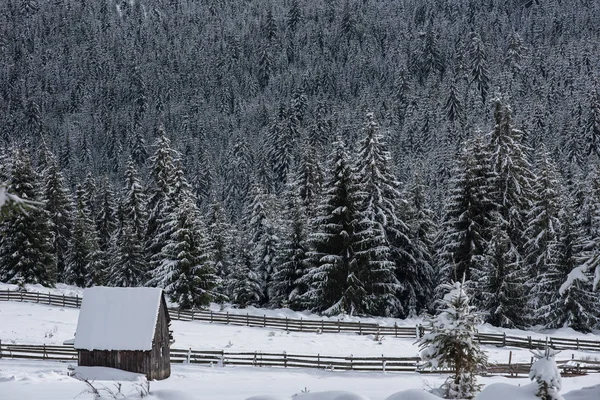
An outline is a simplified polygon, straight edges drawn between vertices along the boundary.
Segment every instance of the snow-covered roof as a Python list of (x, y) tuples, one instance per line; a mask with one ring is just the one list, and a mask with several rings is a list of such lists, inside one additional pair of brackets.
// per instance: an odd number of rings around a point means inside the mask
[(82, 304), (77, 324), (74, 348), (85, 350), (130, 350), (147, 351), (151, 349), (161, 301), (162, 289), (154, 288), (130, 288), (92, 287), (84, 290)]

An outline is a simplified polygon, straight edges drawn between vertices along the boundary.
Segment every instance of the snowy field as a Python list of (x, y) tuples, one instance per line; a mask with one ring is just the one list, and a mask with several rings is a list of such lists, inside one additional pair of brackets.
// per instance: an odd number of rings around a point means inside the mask
[[(410, 389), (424, 389), (437, 386), (445, 379), (445, 375), (423, 375), (412, 373), (366, 373), (301, 369), (256, 368), (246, 367), (210, 367), (194, 365), (173, 365), (173, 374), (168, 380), (151, 383), (151, 399), (202, 399), (243, 400), (252, 396), (269, 395), (273, 397), (259, 397), (255, 400), (289, 400), (292, 395), (308, 389), (309, 395), (301, 394), (293, 400), (358, 400), (362, 397), (337, 398), (332, 395), (315, 397), (316, 392), (345, 390), (372, 400), (385, 400), (394, 393)], [(282, 330), (221, 325), (199, 322), (172, 321), (175, 343), (174, 348), (191, 348), (209, 350), (284, 352), (305, 354), (414, 357), (419, 354), (413, 339), (398, 339), (388, 336), (380, 343), (370, 336), (347, 334), (287, 333)], [(68, 376), (66, 363), (0, 359), (0, 400), (25, 399), (92, 399), (93, 395), (87, 392), (84, 383)], [(73, 338), (79, 313), (78, 309), (31, 303), (0, 302), (0, 339), (4, 343), (37, 344), (61, 344), (65, 340)], [(485, 347), (491, 362), (507, 363), (509, 350), (513, 352), (513, 362), (529, 362), (532, 353), (524, 349)], [(481, 331), (540, 337), (547, 335), (599, 339), (598, 335), (584, 335), (565, 329), (542, 333), (498, 329), (487, 325), (480, 327)], [(600, 374), (563, 379), (563, 394), (600, 383)], [(256, 309), (236, 311), (278, 316), (319, 318), (318, 316), (286, 310), (267, 310)], [(600, 400), (600, 385), (593, 389), (571, 393), (565, 396), (565, 400)], [(478, 382), (485, 384), (505, 382), (510, 385), (529, 385), (527, 378), (511, 379), (496, 377), (485, 377)], [(556, 359), (585, 358), (600, 359), (600, 353), (588, 352), (563, 351)], [(70, 295), (81, 294), (74, 287), (60, 286), (52, 293)], [(131, 398), (137, 398), (135, 385), (123, 382), (122, 391)], [(430, 399), (398, 395), (392, 400), (426, 400)], [(507, 400), (506, 397), (495, 399), (492, 394), (481, 400)], [(513, 396), (512, 400), (529, 400), (527, 396), (520, 398)], [(103, 381), (102, 385), (112, 388), (113, 383)], [(391, 321), (368, 319), (379, 323)], [(408, 326), (419, 321), (405, 321)], [(8, 285), (1, 285), (0, 290), (6, 289)], [(49, 292), (44, 288), (39, 289), (43, 292)]]
[[(197, 321), (172, 321), (171, 325), (175, 342), (172, 347), (182, 349), (245, 351), (282, 352), (306, 354), (367, 356), (414, 357), (418, 356), (418, 348), (413, 339), (386, 337), (380, 343), (370, 335), (345, 334), (297, 332), (286, 333), (284, 330), (215, 324)], [(74, 308), (65, 308), (34, 303), (0, 302), (0, 321), (8, 321), (0, 325), (0, 339), (3, 343), (60, 345), (66, 340), (74, 338), (79, 310)], [(508, 363), (509, 350), (513, 352), (512, 362), (529, 362), (532, 354), (526, 349), (506, 347), (484, 346), (491, 362)], [(557, 355), (558, 360), (589, 357), (593, 359), (600, 359), (600, 353), (569, 350)], [(506, 330), (507, 334), (536, 335), (536, 333), (512, 330)], [(552, 335), (567, 337), (572, 337), (572, 331), (562, 330)], [(501, 332), (504, 331), (486, 326), (482, 330)], [(585, 335), (577, 334), (581, 337), (591, 337)], [(597, 341), (599, 336), (593, 336)]]
[[(324, 371), (271, 369), (240, 367), (215, 368), (185, 365), (173, 365), (172, 375), (169, 379), (150, 383), (151, 400), (243, 400), (250, 397), (270, 395), (275, 399), (288, 400), (295, 394), (307, 390), (313, 393), (327, 391), (347, 391), (364, 396), (371, 400), (384, 400), (394, 393), (410, 389), (423, 389), (441, 384), (445, 377), (436, 375), (419, 375), (411, 373), (395, 374)], [(93, 396), (85, 392), (86, 387), (84, 383), (66, 375), (66, 364), (53, 362), (10, 360), (0, 360), (0, 399), (7, 400), (39, 399), (48, 400), (66, 400), (70, 399), (91, 400)], [(598, 384), (598, 376), (590, 375), (584, 377), (568, 378), (563, 380), (563, 394), (579, 389)], [(486, 384), (502, 382), (515, 386), (529, 384), (529, 379), (511, 379), (498, 377), (480, 379), (480, 383)], [(586, 396), (572, 397), (566, 395), (564, 400), (597, 400), (600, 393), (600, 386), (592, 390), (588, 390)], [(136, 398), (135, 386), (124, 382), (122, 392)], [(97, 382), (109, 387), (113, 386), (108, 382)], [(509, 400), (520, 400), (514, 397)]]

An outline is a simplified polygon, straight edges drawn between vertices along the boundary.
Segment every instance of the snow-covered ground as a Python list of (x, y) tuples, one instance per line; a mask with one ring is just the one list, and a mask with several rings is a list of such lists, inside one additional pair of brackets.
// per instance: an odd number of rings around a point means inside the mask
[[(297, 369), (234, 367), (209, 367), (194, 365), (173, 365), (172, 377), (164, 381), (152, 383), (150, 400), (202, 399), (243, 400), (252, 396), (260, 396), (256, 400), (284, 400), (289, 400), (293, 394), (308, 390), (311, 395), (296, 396), (293, 400), (357, 400), (361, 397), (346, 397), (332, 393), (315, 396), (317, 392), (345, 390), (371, 400), (384, 400), (396, 392), (439, 386), (446, 377), (442, 375), (422, 375), (414, 373), (367, 373)], [(413, 339), (398, 339), (388, 336), (381, 344), (372, 337), (347, 334), (287, 333), (281, 330), (212, 324), (196, 321), (192, 322), (172, 321), (176, 348), (187, 348), (235, 351), (261, 351), (309, 354), (413, 357), (419, 353)], [(67, 367), (65, 363), (0, 359), (0, 400), (25, 399), (92, 399), (84, 383), (66, 375)], [(79, 310), (32, 303), (0, 302), (0, 339), (3, 343), (44, 344), (61, 344), (64, 340), (72, 338), (76, 328)], [(525, 349), (485, 347), (491, 362), (507, 363), (510, 349), (513, 362), (529, 362), (532, 354)], [(542, 337), (549, 334), (562, 337), (585, 337), (599, 339), (598, 335), (584, 335), (565, 329), (543, 333), (503, 330), (484, 325), (479, 330), (489, 332), (505, 332), (510, 335)], [(599, 375), (563, 379), (563, 394), (589, 386), (597, 385), (600, 381)], [(566, 394), (565, 400), (600, 400), (600, 385), (592, 389)], [(276, 316), (319, 318), (305, 313), (297, 313), (287, 310), (268, 310), (254, 309), (238, 311)], [(482, 384), (503, 383), (515, 386), (529, 384), (528, 378), (510, 379), (499, 377), (479, 378)], [(557, 356), (558, 360), (589, 357), (600, 360), (600, 353), (565, 351)], [(79, 289), (62, 285), (52, 289), (53, 293), (69, 295), (82, 294)], [(121, 391), (136, 398), (136, 385), (124, 382)], [(394, 400), (425, 400), (407, 392), (393, 396)], [(527, 400), (525, 393), (522, 398), (514, 397), (510, 400)], [(101, 383), (112, 389), (113, 382)], [(370, 322), (390, 322), (371, 318)], [(417, 321), (407, 321), (406, 325), (414, 325)], [(39, 291), (47, 293), (48, 289), (40, 287)], [(0, 290), (6, 289), (8, 285), (0, 285)], [(488, 397), (477, 400), (497, 400)]]
[[(151, 400), (243, 400), (256, 395), (265, 400), (267, 395), (279, 400), (289, 400), (293, 395), (307, 390), (311, 393), (330, 391), (346, 391), (364, 396), (371, 400), (383, 400), (395, 393), (411, 389), (424, 389), (442, 384), (444, 377), (436, 375), (420, 375), (412, 373), (366, 373), (311, 370), (268, 369), (262, 368), (238, 367), (215, 368), (186, 365), (173, 365), (172, 376), (167, 380), (150, 383)], [(10, 360), (0, 360), (0, 399), (5, 400), (40, 399), (46, 400), (93, 399), (91, 394), (85, 392), (87, 387), (84, 383), (66, 375), (66, 364), (53, 362)], [(564, 379), (562, 394), (572, 391), (598, 384), (598, 375)], [(524, 378), (514, 379), (493, 377), (480, 379), (480, 383), (488, 385), (492, 383), (504, 383), (515, 386), (529, 384), (529, 380)], [(599, 400), (597, 396), (600, 388), (580, 392), (577, 397), (567, 395), (565, 400)], [(134, 384), (123, 383), (122, 393), (129, 394), (131, 399), (138, 398)], [(101, 385), (114, 389), (112, 382), (96, 382)], [(512, 396), (509, 400), (522, 400)], [(412, 397), (403, 400), (416, 400)], [(322, 400), (318, 397), (310, 400)], [(505, 396), (501, 400), (505, 400), (509, 397)]]
[[(418, 357), (418, 348), (413, 339), (406, 339), (387, 337), (380, 342), (368, 335), (345, 334), (298, 332), (287, 333), (283, 330), (214, 324), (203, 322), (172, 321), (171, 325), (175, 342), (172, 348), (187, 349), (241, 351), (286, 352), (290, 353), (332, 355), (376, 356), (383, 355), (390, 357)], [(60, 345), (66, 340), (73, 338), (76, 329), (79, 310), (74, 308), (65, 308), (34, 303), (0, 302), (0, 321), (7, 321), (0, 325), (0, 339), (3, 343)], [(532, 354), (526, 349), (485, 346), (490, 362), (507, 363), (510, 349), (513, 362), (529, 362)], [(588, 357), (600, 360), (600, 352), (565, 351), (557, 356), (557, 360)], [(524, 332), (517, 331), (522, 336)]]

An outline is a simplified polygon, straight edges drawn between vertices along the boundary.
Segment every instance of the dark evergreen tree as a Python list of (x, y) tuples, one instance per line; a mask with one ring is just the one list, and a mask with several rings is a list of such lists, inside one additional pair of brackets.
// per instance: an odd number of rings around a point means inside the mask
[[(363, 137), (359, 142), (356, 169), (356, 181), (358, 185), (356, 219), (352, 222), (354, 229), (353, 247), (354, 259), (350, 262), (356, 276), (351, 277), (362, 285), (363, 305), (355, 305), (357, 313), (392, 316), (403, 312), (406, 305), (414, 311), (423, 304), (417, 305), (416, 297), (420, 295), (419, 291), (423, 288), (418, 280), (419, 266), (401, 266), (394, 263), (392, 244), (388, 238), (396, 233), (398, 216), (394, 203), (400, 198), (396, 181), (389, 171), (390, 156), (373, 114), (368, 112)], [(395, 271), (403, 267), (409, 271), (418, 273), (408, 275), (402, 283), (398, 282)], [(399, 293), (403, 295), (403, 305), (398, 298)]]
[(45, 209), (48, 213), (50, 218), (53, 238), (53, 251), (56, 257), (57, 265), (57, 280), (61, 282), (65, 281), (64, 273), (67, 261), (67, 255), (70, 244), (73, 226), (73, 204), (70, 192), (63, 175), (59, 168), (55, 158), (52, 154), (48, 154), (45, 170), (41, 174), (44, 182), (43, 197), (45, 205)]
[(158, 271), (153, 271), (155, 278), (159, 276), (163, 281), (156, 284), (164, 288), (171, 300), (179, 304), (180, 308), (186, 309), (197, 308), (208, 305), (212, 301), (221, 296), (214, 290), (219, 281), (210, 263), (207, 242), (202, 233), (206, 228), (200, 223), (200, 216), (192, 196), (183, 199), (173, 213), (170, 223), (172, 232), (162, 250), (163, 260)]
[(280, 307), (288, 307), (294, 310), (303, 310), (302, 296), (307, 290), (306, 284), (302, 282), (302, 278), (307, 272), (307, 262), (308, 240), (307, 236), (308, 232), (306, 224), (307, 219), (305, 210), (295, 190), (295, 185), (288, 185), (285, 198), (286, 202), (283, 234), (273, 279), (271, 304)]
[(221, 283), (216, 289), (221, 295), (229, 297), (231, 294), (228, 290), (234, 264), (235, 254), (235, 244), (234, 239), (235, 235), (234, 228), (229, 224), (224, 210), (220, 202), (215, 201), (211, 204), (207, 222), (209, 261), (211, 266)]
[(16, 212), (10, 213), (0, 226), (0, 281), (19, 284), (38, 283), (47, 286), (53, 286), (56, 282), (56, 259), (53, 249), (50, 215), (45, 209), (45, 205), (39, 202), (42, 196), (38, 189), (42, 186), (38, 176), (32, 167), (29, 154), (23, 151), (16, 150), (12, 156), (11, 180), (7, 191), (24, 200), (38, 202), (34, 207), (29, 207), (27, 212)]
[(98, 240), (95, 224), (87, 207), (84, 199), (85, 193), (81, 186), (78, 186), (76, 192), (76, 201), (75, 218), (73, 226), (72, 240), (70, 244), (68, 261), (65, 271), (65, 282), (71, 284), (81, 287), (88, 287), (101, 282), (104, 274), (103, 254), (100, 250)]
[(354, 223), (357, 219), (358, 207), (357, 186), (343, 142), (338, 139), (335, 151), (331, 158), (331, 165), (322, 202), (312, 223), (313, 231), (309, 238), (312, 249), (308, 254), (312, 266), (300, 282), (309, 285), (309, 290), (301, 297), (311, 309), (333, 315), (341, 313), (353, 314), (364, 309), (362, 296), (366, 291), (360, 280), (360, 273), (352, 269), (357, 265), (352, 262), (354, 258), (355, 230)]
[(560, 238), (562, 229), (559, 217), (560, 207), (560, 189), (556, 168), (549, 159), (549, 153), (542, 147), (537, 163), (537, 178), (533, 186), (534, 201), (532, 207), (527, 216), (527, 228), (524, 233), (526, 239), (525, 248), (525, 266), (527, 270), (527, 281), (526, 285), (529, 301), (531, 324), (544, 323), (545, 315), (538, 313), (539, 308), (555, 302), (558, 295), (558, 289), (566, 276), (561, 277), (558, 273), (559, 265)]

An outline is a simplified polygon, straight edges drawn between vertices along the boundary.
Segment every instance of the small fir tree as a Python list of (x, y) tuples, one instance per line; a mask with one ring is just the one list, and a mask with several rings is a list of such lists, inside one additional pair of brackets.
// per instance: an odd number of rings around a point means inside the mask
[(562, 387), (562, 381), (560, 372), (554, 358), (559, 351), (552, 350), (547, 346), (544, 351), (532, 351), (536, 361), (532, 364), (529, 376), (530, 379), (538, 384), (538, 390), (535, 396), (543, 400), (564, 400), (562, 396), (559, 393)]
[(463, 281), (444, 285), (444, 289), (448, 291), (443, 300), (441, 310), (437, 316), (429, 318), (428, 323), (429, 332), (419, 339), (421, 355), (427, 366), (434, 368), (449, 368), (453, 369), (453, 374), (442, 386), (445, 399), (473, 399), (480, 389), (480, 385), (476, 383), (476, 371), (487, 364), (487, 357), (475, 339), (476, 327), (481, 321), (480, 314), (474, 311), (474, 307), (469, 305), (469, 299), (466, 293)]

